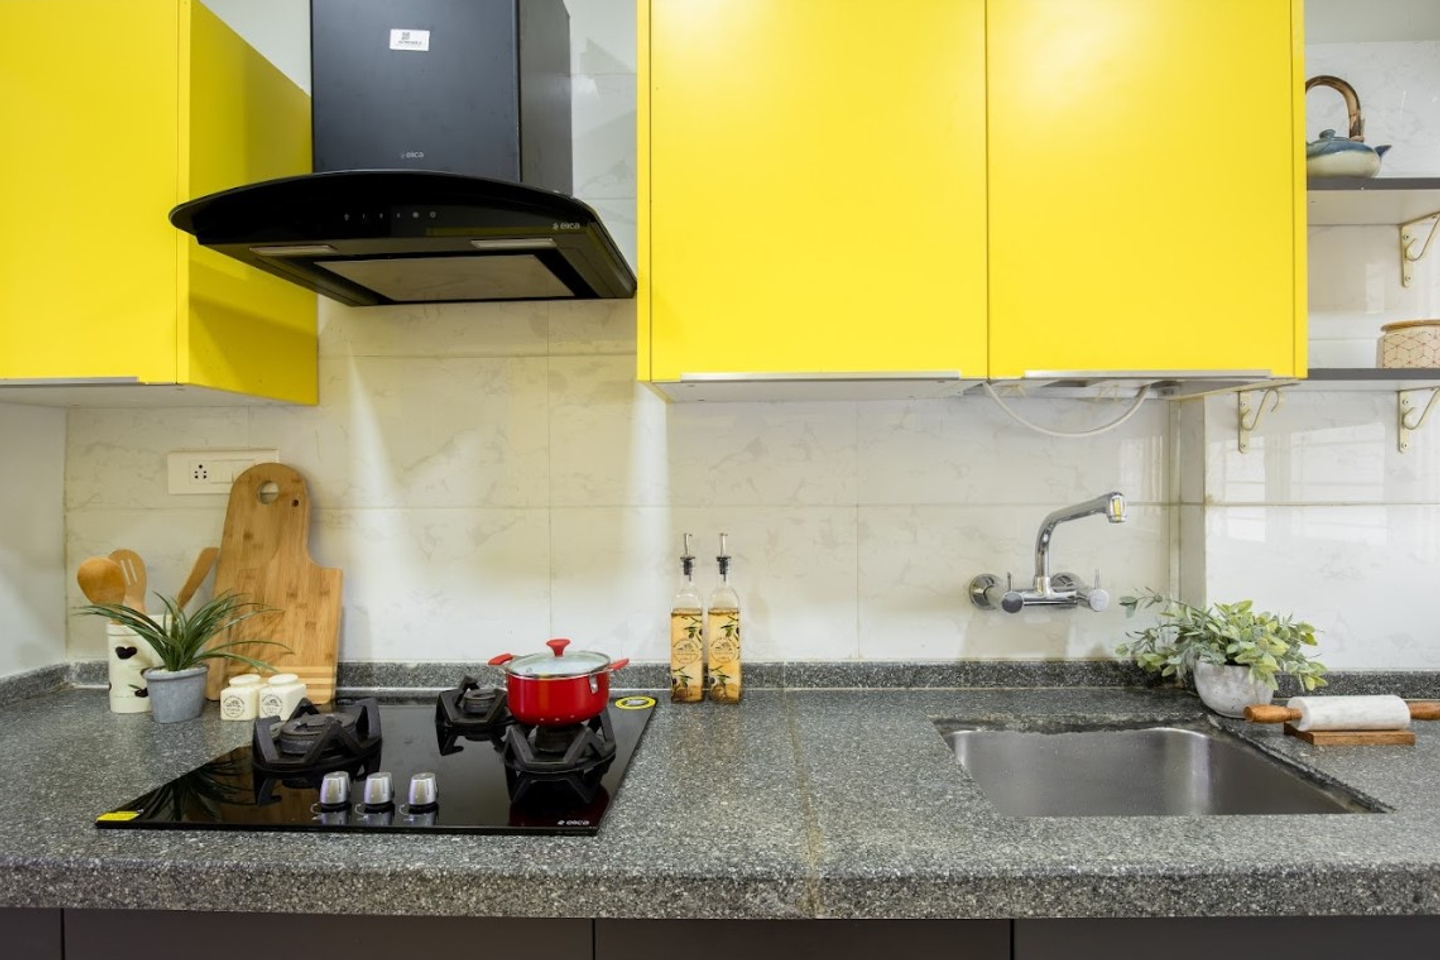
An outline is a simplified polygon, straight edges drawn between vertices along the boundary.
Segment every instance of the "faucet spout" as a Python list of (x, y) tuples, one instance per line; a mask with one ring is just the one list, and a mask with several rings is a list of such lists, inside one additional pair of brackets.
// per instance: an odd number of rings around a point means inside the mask
[(1084, 502), (1061, 508), (1051, 513), (1043, 520), (1037, 536), (1035, 551), (1035, 591), (1042, 596), (1051, 594), (1051, 583), (1049, 557), (1050, 544), (1055, 528), (1061, 523), (1102, 513), (1110, 523), (1122, 523), (1127, 519), (1125, 498), (1119, 491), (1113, 491)]

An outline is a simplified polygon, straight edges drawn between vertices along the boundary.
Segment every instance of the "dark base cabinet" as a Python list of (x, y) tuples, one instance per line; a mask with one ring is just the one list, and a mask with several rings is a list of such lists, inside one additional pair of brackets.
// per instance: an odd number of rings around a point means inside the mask
[(1010, 920), (911, 921), (907, 920), (600, 920), (595, 921), (595, 960), (633, 960), (641, 953), (661, 952), (689, 960), (883, 960), (887, 958), (924, 958), (928, 960), (1010, 960)]
[(55, 909), (0, 908), (0, 956), (19, 958), (26, 960), (62, 960), (62, 910)]
[(1248, 958), (1302, 956), (1307, 960), (1355, 960), (1380, 951), (1389, 955), (1397, 949), (1414, 948), (1417, 956), (1433, 956), (1440, 939), (1440, 917), (1329, 917), (1307, 918), (1278, 917), (1274, 918), (1183, 918), (1018, 920), (1014, 924), (1014, 960), (1152, 960), (1158, 956), (1170, 960), (1214, 960), (1219, 957)]
[[(195, 960), (199, 957), (502, 957), (524, 957), (528, 960), (592, 960), (592, 921), (581, 919), (504, 919), (277, 914), (211, 913), (127, 910), (65, 910), (64, 915), (64, 960)], [(0, 953), (4, 957), (30, 957), (21, 953)]]
[(691, 960), (881, 960), (913, 957), (928, 960), (1172, 960), (1213, 960), (1217, 957), (1285, 957), (1303, 953), (1305, 960), (1354, 960), (1382, 947), (1388, 953), (1411, 948), (1415, 957), (1432, 957), (1440, 940), (1440, 917), (1212, 918), (910, 921), (902, 920), (618, 920), (363, 916), (123, 910), (64, 910), (35, 909), (0, 909), (0, 959), (36, 960), (190, 960), (203, 955), (324, 957), (515, 956), (533, 960), (629, 960), (662, 952)]

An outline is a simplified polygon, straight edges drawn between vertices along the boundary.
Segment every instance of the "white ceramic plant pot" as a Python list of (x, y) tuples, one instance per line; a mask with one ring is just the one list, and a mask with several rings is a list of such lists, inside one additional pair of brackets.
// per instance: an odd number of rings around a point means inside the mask
[(1262, 681), (1255, 681), (1250, 678), (1248, 667), (1236, 665), (1216, 665), (1202, 661), (1195, 664), (1194, 673), (1197, 692), (1206, 706), (1220, 715), (1235, 718), (1243, 717), (1245, 707), (1251, 705), (1265, 705), (1271, 702), (1275, 692)]

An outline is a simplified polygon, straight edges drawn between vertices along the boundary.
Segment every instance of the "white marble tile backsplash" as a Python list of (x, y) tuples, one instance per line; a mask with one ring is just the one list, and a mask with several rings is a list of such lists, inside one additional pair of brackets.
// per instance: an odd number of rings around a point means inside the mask
[(0, 526), (0, 620), (5, 626), (5, 640), (0, 645), (0, 677), (58, 663), (65, 659), (65, 584), (74, 580), (67, 572), (64, 539), (66, 507), (64, 497), (66, 411), (0, 402)]

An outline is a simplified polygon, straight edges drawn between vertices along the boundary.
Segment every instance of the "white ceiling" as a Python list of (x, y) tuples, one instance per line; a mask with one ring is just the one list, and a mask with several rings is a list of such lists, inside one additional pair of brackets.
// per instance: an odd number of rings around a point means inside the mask
[(1305, 0), (1305, 38), (1307, 43), (1344, 43), (1348, 42), (1440, 40), (1440, 0)]

